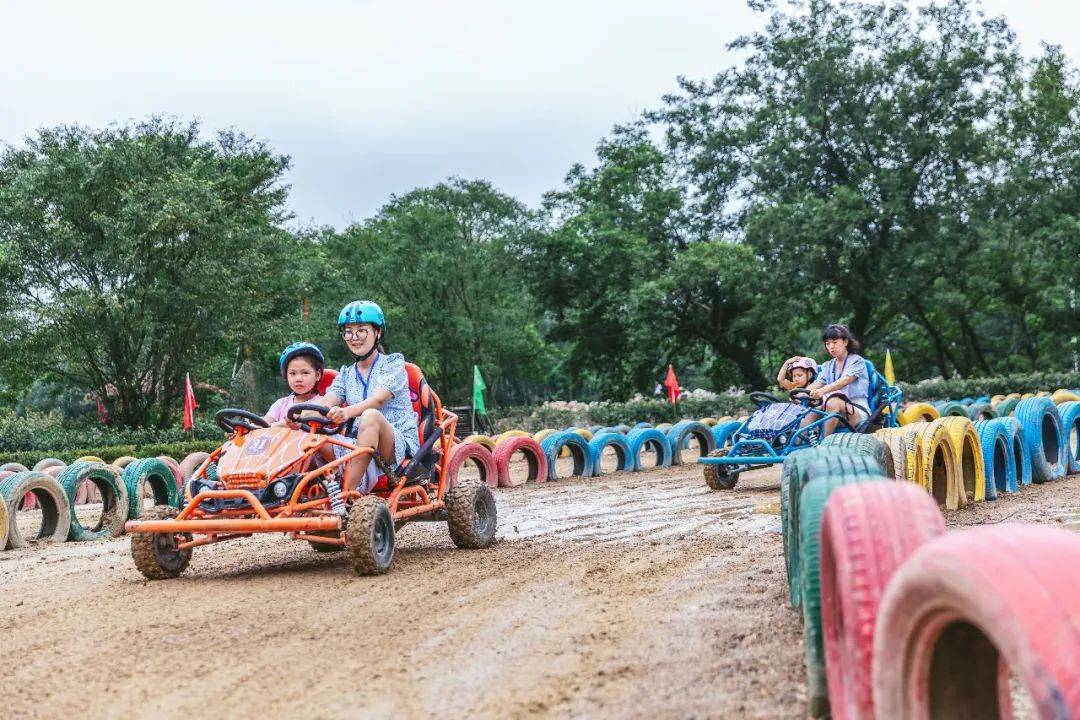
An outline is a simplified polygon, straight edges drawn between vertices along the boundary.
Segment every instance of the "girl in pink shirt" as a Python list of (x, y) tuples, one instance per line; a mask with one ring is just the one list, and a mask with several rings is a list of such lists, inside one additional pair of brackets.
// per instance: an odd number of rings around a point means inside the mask
[(279, 368), (293, 393), (275, 401), (264, 417), (271, 425), (286, 426), (291, 425), (286, 417), (287, 410), (296, 403), (322, 403), (323, 397), (317, 392), (323, 374), (324, 362), (323, 355), (317, 346), (306, 342), (297, 342), (286, 347), (279, 359)]

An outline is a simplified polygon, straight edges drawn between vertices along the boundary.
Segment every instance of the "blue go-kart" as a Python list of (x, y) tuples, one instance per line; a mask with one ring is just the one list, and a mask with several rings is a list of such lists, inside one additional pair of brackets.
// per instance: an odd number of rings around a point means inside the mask
[(728, 445), (715, 450), (699, 460), (703, 466), (706, 483), (711, 490), (734, 489), (741, 472), (781, 463), (792, 451), (817, 446), (824, 436), (824, 424), (833, 417), (839, 421), (834, 433), (854, 432), (871, 433), (884, 427), (898, 427), (898, 411), (904, 395), (898, 387), (889, 385), (868, 360), (866, 361), (870, 379), (869, 408), (853, 403), (867, 418), (853, 428), (844, 417), (820, 408), (821, 402), (812, 400), (808, 390), (796, 389), (789, 394), (792, 403), (763, 392), (750, 393), (749, 399), (758, 409), (731, 434)]

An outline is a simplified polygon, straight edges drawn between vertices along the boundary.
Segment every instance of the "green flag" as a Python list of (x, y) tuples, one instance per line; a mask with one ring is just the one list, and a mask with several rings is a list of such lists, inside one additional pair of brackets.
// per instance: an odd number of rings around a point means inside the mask
[(483, 379), (478, 366), (474, 365), (474, 375), (473, 402), (474, 412), (478, 412), (482, 414), (486, 414), (486, 409), (484, 403), (483, 392), (487, 387)]

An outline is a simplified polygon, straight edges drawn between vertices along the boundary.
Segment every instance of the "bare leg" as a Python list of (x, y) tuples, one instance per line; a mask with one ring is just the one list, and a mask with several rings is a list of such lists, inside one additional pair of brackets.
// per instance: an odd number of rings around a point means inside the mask
[[(368, 409), (360, 416), (356, 447), (361, 448), (366, 447), (375, 448), (382, 458), (392, 461), (395, 457), (395, 438), (393, 428), (380, 411), (375, 409)], [(350, 490), (356, 489), (364, 476), (371, 461), (371, 455), (365, 455), (350, 461), (347, 465), (345, 473), (345, 489)]]
[[(825, 407), (826, 411), (838, 414), (848, 419), (846, 408), (846, 403), (843, 398), (836, 396), (832, 396), (826, 402)], [(826, 421), (824, 425), (824, 432), (826, 436), (833, 433), (839, 423), (839, 419), (834, 417)]]

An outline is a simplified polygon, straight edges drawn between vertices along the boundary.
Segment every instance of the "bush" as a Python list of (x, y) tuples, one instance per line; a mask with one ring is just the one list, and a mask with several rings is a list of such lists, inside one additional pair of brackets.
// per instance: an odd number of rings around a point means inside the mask
[(195, 425), (194, 434), (185, 432), (180, 427), (165, 429), (146, 428), (138, 429), (117, 428), (98, 424), (79, 424), (66, 419), (60, 411), (48, 413), (29, 411), (21, 415), (9, 410), (0, 412), (0, 456), (14, 453), (42, 451), (53, 455), (65, 451), (91, 447), (135, 446), (185, 443), (193, 440), (206, 441), (220, 441), (223, 432), (209, 418), (200, 418)]
[(99, 457), (107, 462), (111, 462), (120, 457), (127, 455), (139, 458), (167, 455), (179, 461), (192, 452), (210, 452), (222, 444), (219, 430), (219, 438), (213, 441), (205, 440), (190, 441), (166, 444), (126, 445), (100, 446), (58, 451), (35, 450), (0, 454), (0, 465), (11, 462), (16, 462), (30, 468), (43, 458), (57, 458), (70, 464), (78, 458), (89, 455)]
[(901, 382), (897, 383), (904, 391), (905, 400), (919, 401), (959, 399), (965, 397), (991, 396), (999, 394), (1051, 391), (1061, 388), (1080, 388), (1080, 373), (1026, 373), (982, 378), (960, 379), (931, 379), (912, 384)]

